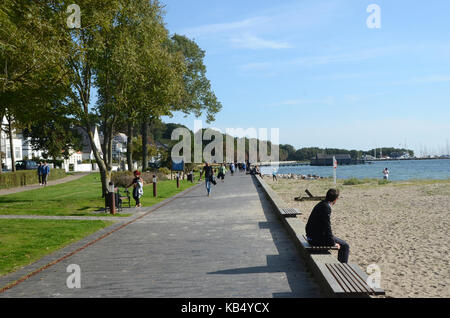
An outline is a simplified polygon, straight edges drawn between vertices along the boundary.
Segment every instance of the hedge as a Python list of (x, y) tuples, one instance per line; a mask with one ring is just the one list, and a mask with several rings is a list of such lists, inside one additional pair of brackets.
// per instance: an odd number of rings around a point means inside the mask
[[(132, 172), (126, 171), (123, 171), (119, 172), (113, 172), (111, 178), (111, 179), (115, 186), (120, 187), (125, 187), (129, 186), (134, 178), (134, 176)], [(151, 184), (153, 181), (153, 177), (154, 173), (150, 172), (145, 172), (140, 174), (146, 185), (147, 184)], [(157, 174), (157, 180), (160, 181), (167, 180), (167, 179), (166, 175), (159, 172)]]
[[(5, 189), (9, 188), (25, 186), (27, 185), (38, 184), (38, 176), (36, 170), (21, 170), (14, 172), (4, 172), (0, 174), (0, 189)], [(50, 173), (47, 180), (53, 180), (60, 179), (67, 176), (65, 170), (61, 169), (51, 169)]]

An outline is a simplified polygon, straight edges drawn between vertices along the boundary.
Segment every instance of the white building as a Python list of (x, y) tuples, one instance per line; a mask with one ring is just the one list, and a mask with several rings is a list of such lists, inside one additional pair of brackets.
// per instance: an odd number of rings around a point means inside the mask
[(112, 148), (112, 155), (114, 160), (120, 161), (125, 159), (126, 158), (127, 146), (127, 135), (126, 135), (122, 133), (118, 133), (113, 139)]
[(22, 152), (23, 158), (27, 158), (30, 160), (33, 158), (39, 158), (39, 159), (43, 158), (43, 151), (41, 150), (34, 150), (31, 144), (31, 138), (24, 139), (22, 135), (18, 135), (18, 137), (20, 137), (22, 141)]
[[(0, 150), (2, 153), (2, 168), (6, 168), (8, 170), (12, 170), (11, 157), (11, 153), (9, 136), (2, 129), (0, 133)], [(15, 159), (15, 161), (21, 160), (23, 159), (22, 152), (22, 137), (20, 134), (16, 134), (15, 130), (13, 130), (13, 148)], [(5, 115), (2, 120), (2, 127), (7, 127), (8, 123)]]
[[(82, 160), (95, 160), (95, 158), (91, 145), (89, 137), (85, 129), (80, 127), (79, 126), (78, 131), (82, 137)], [(94, 140), (95, 145), (99, 151), (100, 152), (100, 156), (103, 157), (103, 155), (99, 136), (98, 129), (96, 126), (93, 130)]]
[[(84, 128), (79, 127), (78, 130), (82, 137), (82, 150), (80, 151), (70, 150), (70, 154), (69, 158), (64, 160), (64, 167), (66, 171), (94, 171), (98, 170), (97, 164), (87, 163), (83, 164), (84, 160), (96, 160), (90, 143), (89, 137)], [(15, 158), (16, 162), (25, 158), (30, 160), (33, 158), (43, 158), (44, 151), (33, 149), (30, 139), (24, 139), (22, 134), (17, 134), (14, 130), (13, 135), (13, 143)], [(113, 138), (113, 159), (120, 161), (125, 161), (126, 159), (127, 135), (120, 133)], [(0, 150), (2, 153), (2, 167), (8, 170), (11, 170), (11, 157), (9, 137), (2, 129), (0, 135)], [(100, 134), (97, 127), (93, 128), (94, 142), (97, 148), (100, 152), (100, 156), (103, 157)], [(3, 119), (3, 127), (6, 127), (8, 123), (5, 116)], [(113, 170), (117, 170), (118, 166), (115, 166)]]

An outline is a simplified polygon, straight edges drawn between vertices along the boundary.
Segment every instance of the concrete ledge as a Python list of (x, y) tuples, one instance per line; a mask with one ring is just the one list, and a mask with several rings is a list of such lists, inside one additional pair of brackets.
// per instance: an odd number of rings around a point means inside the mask
[[(329, 287), (324, 276), (319, 268), (318, 264), (331, 263), (340, 263), (330, 252), (324, 251), (312, 253), (304, 249), (300, 243), (299, 236), (306, 234), (305, 229), (305, 223), (297, 218), (286, 218), (281, 215), (281, 209), (286, 207), (286, 204), (270, 186), (259, 176), (254, 176), (263, 189), (270, 202), (273, 204), (275, 212), (286, 229), (297, 248), (301, 256), (304, 258), (309, 269), (312, 273), (314, 278), (327, 296), (332, 297), (337, 296), (330, 292)], [(362, 297), (370, 298), (370, 296), (368, 295)]]

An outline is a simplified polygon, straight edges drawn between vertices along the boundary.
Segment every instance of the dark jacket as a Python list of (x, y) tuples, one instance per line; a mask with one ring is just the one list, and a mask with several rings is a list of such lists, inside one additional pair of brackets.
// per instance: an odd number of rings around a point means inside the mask
[(206, 166), (203, 169), (204, 174), (205, 172), (205, 180), (210, 180), (212, 178), (213, 174), (213, 170), (211, 166)]
[(334, 246), (335, 244), (331, 228), (330, 216), (331, 214), (331, 207), (327, 201), (322, 201), (315, 206), (311, 213), (306, 226), (306, 236), (311, 239), (311, 245), (317, 245)]

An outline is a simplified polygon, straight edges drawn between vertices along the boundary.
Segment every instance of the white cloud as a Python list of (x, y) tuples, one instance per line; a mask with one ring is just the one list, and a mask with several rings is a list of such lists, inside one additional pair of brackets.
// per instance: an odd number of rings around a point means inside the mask
[(238, 37), (234, 37), (229, 40), (235, 47), (240, 48), (257, 50), (258, 49), (284, 49), (293, 47), (289, 43), (285, 42), (281, 42), (266, 40), (250, 34), (245, 34)]
[(204, 25), (183, 30), (182, 32), (189, 36), (193, 37), (197, 37), (211, 35), (217, 35), (226, 32), (234, 31), (238, 31), (244, 29), (248, 29), (255, 26), (259, 25), (264, 24), (270, 21), (270, 18), (266, 17), (253, 17), (255, 18), (250, 18), (238, 21), (223, 23)]

